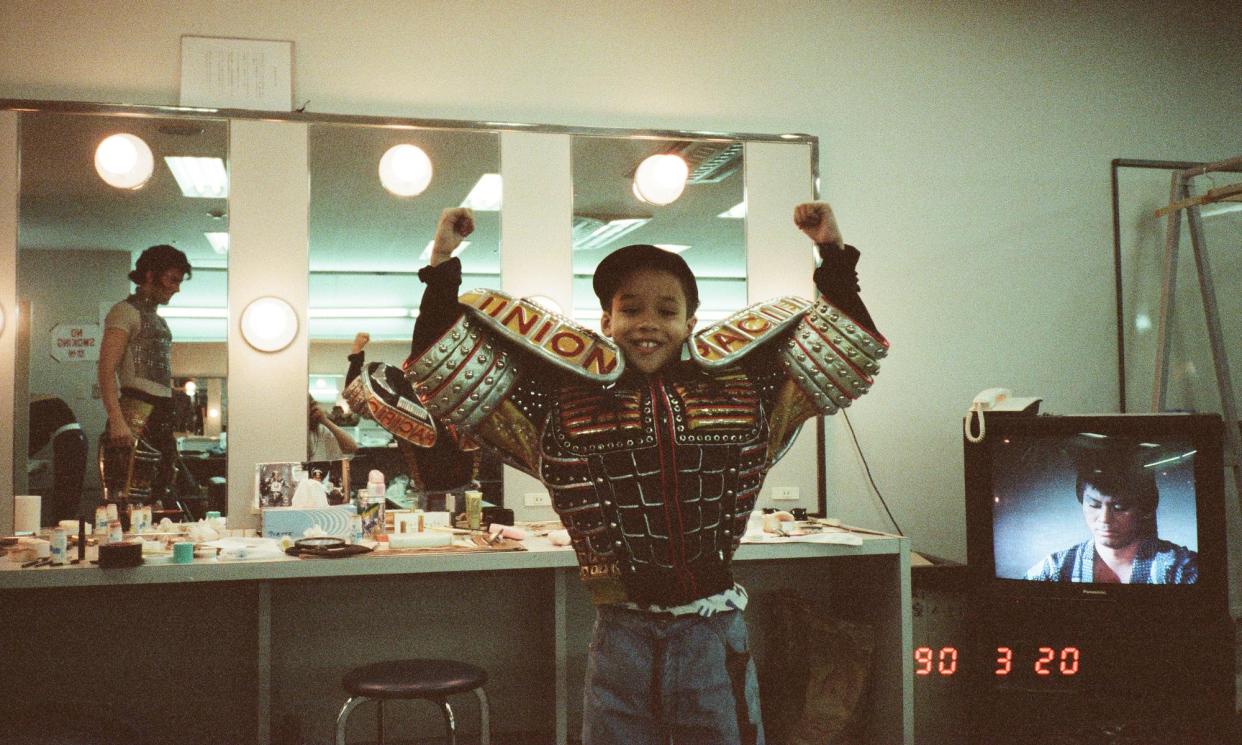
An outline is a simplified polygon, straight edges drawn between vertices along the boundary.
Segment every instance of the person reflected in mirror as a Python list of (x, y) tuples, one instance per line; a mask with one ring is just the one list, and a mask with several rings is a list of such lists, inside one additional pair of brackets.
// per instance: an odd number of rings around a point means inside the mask
[(358, 451), (358, 445), (355, 439), (329, 418), (313, 397), (308, 394), (308, 416), (307, 461), (339, 460)]
[(474, 229), (473, 216), (465, 207), (443, 210), (433, 241), (430, 263), (418, 273), (425, 285), (406, 368), (423, 403), (440, 424), (498, 451), (507, 463), (542, 481), (571, 539), (584, 584), (598, 610), (586, 668), (582, 741), (586, 745), (677, 742), (752, 745), (764, 742), (757, 679), (743, 614), (749, 596), (732, 574), (731, 562), (768, 469), (782, 456), (803, 422), (848, 405), (867, 390), (887, 349), (858, 293), (855, 247), (846, 246), (827, 203), (802, 203), (793, 210), (794, 226), (815, 243), (822, 263), (813, 275), (820, 297), (814, 302), (784, 297), (695, 334), (700, 295), (694, 273), (683, 257), (650, 244), (623, 246), (602, 259), (593, 276), (603, 335), (493, 290), (458, 296), (463, 268), (453, 252)]
[[(80, 518), (93, 519), (89, 506), (82, 503), (82, 490), (87, 460), (87, 442), (75, 414), (64, 400), (56, 396), (36, 394), (32, 397), (29, 406), (28, 458), (32, 458), (50, 444), (52, 459), (52, 493), (43, 498), (42, 520), (45, 525), (56, 525), (59, 520)], [(30, 459), (29, 464), (37, 463)]]
[(1076, 457), (1076, 495), (1090, 538), (1066, 549), (1048, 555), (1026, 573), (1026, 579), (1042, 581), (1139, 584), (1194, 584), (1198, 579), (1197, 552), (1158, 537), (1157, 510), (1160, 497), (1154, 468), (1145, 462), (1143, 448), (1136, 444), (1110, 443), (1102, 446), (1082, 449)]
[(293, 495), (291, 506), (295, 508), (325, 508), (329, 506), (327, 487), (323, 484), (324, 472), (321, 468), (312, 468), (308, 476), (299, 481)]
[[(128, 278), (137, 286), (132, 294), (112, 307), (105, 318), (97, 374), (101, 397), (107, 416), (106, 446), (118, 450), (139, 449), (146, 454), (158, 451), (158, 461), (153, 475), (142, 475), (139, 481), (150, 484), (149, 494), (116, 494), (117, 498), (159, 501), (170, 484), (176, 453), (173, 424), (171, 357), (172, 335), (167, 323), (157, 312), (159, 306), (168, 304), (192, 272), (186, 254), (170, 245), (155, 245), (142, 252)], [(128, 480), (121, 474), (108, 474), (104, 478), (124, 484)]]

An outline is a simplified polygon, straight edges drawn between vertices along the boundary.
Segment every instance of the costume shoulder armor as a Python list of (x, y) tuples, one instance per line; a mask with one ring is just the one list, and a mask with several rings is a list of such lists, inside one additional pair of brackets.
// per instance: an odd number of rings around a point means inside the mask
[(704, 368), (719, 368), (733, 364), (746, 355), (795, 325), (813, 304), (806, 299), (790, 296), (750, 306), (696, 333), (691, 346), (691, 355)]
[(377, 362), (372, 362), (343, 390), (343, 396), (352, 410), (369, 417), (395, 436), (420, 447), (428, 448), (434, 445), (436, 440), (435, 424), (425, 407), (418, 401), (415, 393), (409, 385), (400, 369)]
[(467, 308), (471, 317), (509, 343), (568, 372), (595, 382), (607, 383), (617, 380), (623, 369), (623, 359), (617, 346), (611, 341), (565, 317), (524, 299), (515, 299), (500, 291), (481, 289), (468, 292), (458, 299)]

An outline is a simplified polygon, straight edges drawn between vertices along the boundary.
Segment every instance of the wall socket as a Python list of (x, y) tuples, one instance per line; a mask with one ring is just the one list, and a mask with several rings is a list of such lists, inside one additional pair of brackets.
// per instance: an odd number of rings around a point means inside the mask
[(772, 500), (793, 500), (795, 501), (799, 499), (799, 487), (782, 486), (784, 487), (772, 487)]
[(524, 496), (524, 505), (527, 507), (532, 507), (551, 506), (551, 496), (547, 493), (526, 493)]

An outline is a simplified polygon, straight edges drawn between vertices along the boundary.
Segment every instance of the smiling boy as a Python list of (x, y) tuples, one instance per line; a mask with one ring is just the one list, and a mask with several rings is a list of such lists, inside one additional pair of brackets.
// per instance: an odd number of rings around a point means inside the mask
[(887, 348), (857, 293), (855, 248), (843, 246), (829, 205), (809, 202), (794, 209), (794, 223), (819, 246), (822, 263), (815, 273), (819, 301), (789, 298), (750, 307), (694, 335), (699, 298), (694, 275), (681, 257), (650, 245), (625, 246), (603, 259), (592, 281), (601, 304), (603, 337), (539, 306), (493, 291), (477, 290), (457, 298), (462, 268), (451, 253), (474, 228), (469, 209), (446, 209), (437, 227), (430, 263), (418, 273), (426, 287), (405, 370), (419, 398), (447, 436), (493, 448), (510, 464), (543, 481), (568, 532), (597, 614), (587, 669), (583, 731), (584, 744), (763, 743), (756, 677), (742, 614), (748, 595), (733, 579), (731, 563), (766, 473), (788, 448), (803, 421), (847, 406), (868, 389)]

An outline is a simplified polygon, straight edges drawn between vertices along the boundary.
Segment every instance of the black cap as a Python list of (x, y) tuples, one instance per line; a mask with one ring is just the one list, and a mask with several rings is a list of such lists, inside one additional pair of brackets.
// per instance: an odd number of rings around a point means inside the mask
[(180, 269), (188, 278), (191, 274), (191, 267), (185, 253), (170, 245), (160, 244), (148, 248), (139, 256), (134, 270), (129, 273), (130, 280), (136, 284), (142, 284), (148, 272), (154, 271), (158, 274), (169, 268)]
[(680, 283), (686, 298), (688, 315), (693, 315), (700, 304), (696, 279), (688, 264), (677, 254), (650, 244), (636, 244), (623, 247), (612, 252), (599, 263), (593, 277), (593, 288), (604, 311), (611, 311), (611, 301), (621, 284), (634, 272), (641, 269), (648, 269), (667, 272), (673, 275)]

